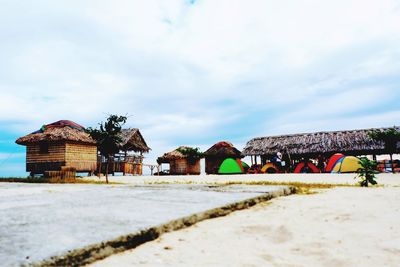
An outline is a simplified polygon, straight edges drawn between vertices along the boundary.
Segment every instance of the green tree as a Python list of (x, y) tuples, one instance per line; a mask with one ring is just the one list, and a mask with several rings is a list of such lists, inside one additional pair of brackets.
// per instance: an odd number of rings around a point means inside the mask
[(189, 163), (191, 164), (195, 164), (197, 160), (198, 160), (204, 157), (203, 153), (202, 153), (198, 147), (194, 148), (188, 147), (184, 147), (182, 148), (178, 148), (177, 151), (181, 153), (185, 156), (186, 156)]
[(361, 168), (356, 172), (358, 173), (356, 177), (357, 177), (361, 178), (360, 185), (364, 187), (368, 187), (369, 184), (376, 185), (377, 183), (375, 174), (379, 173), (376, 169), (377, 165), (377, 161), (370, 160), (366, 157), (361, 157), (360, 162)]
[(369, 133), (369, 137), (374, 140), (383, 142), (385, 147), (385, 151), (390, 154), (390, 159), (392, 168), (392, 172), (394, 173), (393, 158), (393, 153), (394, 155), (398, 151), (397, 147), (397, 143), (400, 142), (400, 131), (394, 126), (393, 128), (389, 128), (384, 130), (373, 130)]
[(108, 171), (110, 158), (119, 152), (119, 145), (122, 141), (121, 136), (121, 132), (123, 124), (125, 124), (127, 120), (127, 116), (110, 115), (107, 119), (107, 121), (103, 123), (99, 123), (99, 129), (92, 128), (90, 127), (85, 130), (97, 143), (98, 150), (102, 156), (106, 157), (106, 170), (105, 174), (106, 176), (106, 181), (108, 184)]

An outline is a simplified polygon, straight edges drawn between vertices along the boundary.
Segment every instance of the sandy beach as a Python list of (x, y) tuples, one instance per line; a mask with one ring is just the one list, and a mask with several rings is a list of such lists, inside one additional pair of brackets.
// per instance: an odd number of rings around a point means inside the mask
[[(97, 262), (92, 266), (258, 266), (397, 266), (400, 261), (400, 231), (398, 224), (400, 217), (400, 176), (386, 174), (381, 176), (380, 182), (388, 181), (385, 186), (371, 188), (349, 187), (337, 187), (330, 189), (317, 189), (315, 194), (281, 197), (258, 205), (246, 210), (235, 212), (227, 216), (201, 222), (191, 227), (178, 231), (165, 234), (158, 239), (140, 246), (135, 249), (118, 254)], [(307, 177), (292, 176), (281, 176), (280, 181), (290, 180), (307, 181)], [(340, 182), (347, 176), (331, 175), (331, 179)]]
[[(355, 178), (356, 174), (352, 173), (337, 174), (325, 173), (296, 174), (290, 173), (285, 173), (283, 174), (247, 174), (225, 175), (205, 175), (173, 176), (175, 175), (167, 176), (109, 176), (109, 181), (119, 183), (139, 185), (147, 184), (170, 183), (172, 184), (177, 183), (210, 184), (243, 183), (255, 184), (265, 182), (268, 183), (275, 183), (279, 184), (284, 183), (326, 184), (349, 185), (358, 185), (359, 179)], [(387, 173), (381, 173), (377, 175), (377, 180), (379, 185), (390, 186), (400, 186), (400, 176)], [(105, 181), (104, 176), (100, 179), (96, 176), (89, 177), (83, 177), (84, 180), (99, 181)]]

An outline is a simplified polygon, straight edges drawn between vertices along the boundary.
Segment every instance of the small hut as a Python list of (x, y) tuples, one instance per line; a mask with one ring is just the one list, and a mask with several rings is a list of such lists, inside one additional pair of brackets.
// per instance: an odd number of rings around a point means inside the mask
[(86, 133), (84, 127), (74, 122), (66, 120), (62, 120), (42, 126), (39, 130), (20, 138), (16, 139), (17, 144), (26, 146), (26, 170), (32, 174), (43, 174), (47, 171), (61, 171), (68, 168), (74, 169), (78, 172), (92, 172), (96, 170), (97, 150), (96, 142)]
[(143, 171), (143, 160), (144, 158), (143, 153), (147, 153), (151, 150), (148, 146), (138, 128), (129, 128), (127, 129), (122, 129), (120, 138), (121, 137), (122, 141), (119, 145), (120, 149), (120, 153), (114, 155), (112, 167), (110, 165), (109, 168), (110, 172), (114, 174), (116, 172), (122, 172), (123, 174), (142, 175)]
[(211, 147), (205, 152), (204, 151), (205, 159), (206, 173), (209, 174), (217, 174), (220, 166), (225, 159), (229, 158), (238, 159), (242, 159), (241, 152), (237, 149), (230, 142), (224, 141), (222, 141), (215, 144)]
[(200, 159), (191, 159), (186, 155), (184, 155), (181, 151), (189, 149), (193, 149), (186, 146), (181, 146), (176, 149), (170, 152), (166, 153), (161, 157), (157, 160), (159, 164), (166, 163), (170, 165), (170, 175), (200, 175)]

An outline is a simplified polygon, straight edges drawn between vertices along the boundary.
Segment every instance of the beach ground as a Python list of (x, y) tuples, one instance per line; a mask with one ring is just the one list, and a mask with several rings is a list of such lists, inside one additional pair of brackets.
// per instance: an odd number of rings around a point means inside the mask
[[(367, 188), (350, 186), (327, 189), (317, 189), (315, 194), (301, 195), (301, 194), (278, 198), (243, 211), (235, 212), (225, 217), (204, 221), (183, 230), (165, 234), (156, 240), (142, 245), (135, 249), (118, 254), (97, 262), (92, 266), (266, 266), (397, 266), (400, 261), (400, 230), (398, 226), (400, 219), (400, 175), (383, 174), (379, 176), (378, 181), (386, 186)], [(261, 174), (257, 179), (278, 180), (282, 182), (295, 181), (299, 182), (320, 181), (322, 176), (284, 175), (264, 178)], [(338, 183), (354, 181), (353, 175), (330, 175), (329, 180)], [(208, 176), (199, 176), (194, 179), (203, 180)], [(145, 177), (139, 177), (136, 181), (144, 182)], [(135, 179), (135, 177), (119, 179)], [(233, 179), (227, 177), (217, 179)]]
[[(232, 175), (200, 175), (178, 176), (109, 176), (109, 181), (112, 182), (140, 185), (147, 184), (170, 183), (172, 184), (176, 183), (213, 184), (240, 183), (256, 184), (259, 183), (269, 183), (273, 184), (292, 183), (319, 184), (355, 185), (358, 185), (359, 180), (355, 178), (356, 174), (352, 173), (338, 174), (323, 173), (313, 174), (291, 174), (254, 174)], [(392, 186), (400, 185), (400, 174), (381, 173), (377, 175), (377, 180), (379, 185)], [(90, 176), (92, 177), (84, 177), (81, 179), (92, 181), (105, 181), (105, 177)]]

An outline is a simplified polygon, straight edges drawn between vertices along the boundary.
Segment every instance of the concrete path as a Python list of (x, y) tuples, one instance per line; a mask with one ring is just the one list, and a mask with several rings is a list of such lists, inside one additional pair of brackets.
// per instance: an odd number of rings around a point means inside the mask
[(64, 254), (72, 250), (110, 240), (158, 225), (164, 224), (172, 220), (262, 195), (268, 192), (281, 191), (287, 187), (247, 186), (213, 187), (197, 185), (163, 185), (144, 186), (122, 185), (45, 184), (32, 184), (0, 183), (0, 266), (16, 266), (33, 263)]

